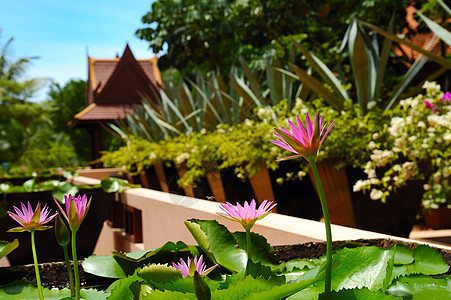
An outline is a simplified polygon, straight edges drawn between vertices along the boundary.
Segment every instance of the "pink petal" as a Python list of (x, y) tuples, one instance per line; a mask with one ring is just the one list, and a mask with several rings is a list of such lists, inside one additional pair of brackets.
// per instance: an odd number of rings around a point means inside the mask
[(313, 134), (313, 129), (311, 121), (309, 117), (308, 112), (306, 114), (306, 122), (308, 138), (308, 141), (311, 142), (312, 132)]
[(269, 141), (276, 145), (285, 149), (292, 152), (297, 153), (290, 145), (284, 143), (284, 142), (277, 140), (273, 141), (275, 140), (271, 140)]
[(288, 123), (290, 127), (291, 131), (293, 134), (296, 140), (301, 141), (302, 141), (302, 135), (300, 130), (289, 120), (288, 119)]
[(332, 127), (332, 126), (334, 123), (334, 121), (332, 121), (331, 125), (329, 127), (323, 137), (320, 142), (321, 145), (322, 143)]
[(302, 156), (303, 155), (298, 154), (296, 155), (294, 155), (281, 158), (280, 159), (276, 159), (276, 161), (282, 161), (295, 158)]

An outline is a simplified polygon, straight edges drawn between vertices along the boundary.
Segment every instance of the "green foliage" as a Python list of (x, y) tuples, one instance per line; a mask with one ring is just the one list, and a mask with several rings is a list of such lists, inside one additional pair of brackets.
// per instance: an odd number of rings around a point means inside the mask
[(208, 257), (212, 261), (219, 264), (230, 271), (238, 271), (244, 268), (246, 264), (247, 258), (247, 253), (238, 247), (234, 238), (227, 229), (226, 227), (213, 220), (207, 221), (193, 219), (185, 221), (185, 224), (202, 250)]
[(5, 241), (0, 241), (0, 259), (4, 257), (18, 247), (19, 243), (19, 242), (16, 238), (13, 242)]
[(415, 275), (411, 276), (406, 276), (401, 278), (394, 284), (388, 289), (387, 294), (399, 297), (403, 297), (403, 299), (445, 299), (451, 297), (451, 279), (447, 278), (443, 278), (443, 279), (419, 275)]
[[(449, 113), (451, 109), (451, 103), (440, 90), (440, 86), (434, 83), (426, 82), (423, 86), (426, 90), (424, 95), (420, 94), (412, 98), (401, 100), (400, 105), (393, 109), (383, 127), (374, 131), (370, 140), (366, 140), (370, 155), (361, 165), (367, 175), (368, 179), (358, 181), (354, 186), (354, 190), (370, 191), (370, 197), (375, 200), (384, 200), (390, 194), (414, 180), (424, 180), (428, 183), (424, 186), (423, 203), (424, 208), (435, 208), (442, 206), (450, 205), (451, 190), (448, 183), (450, 174), (451, 140), (449, 134), (451, 126), (449, 119)], [(382, 169), (384, 172), (375, 172)]]
[(26, 150), (19, 159), (19, 164), (25, 166), (38, 172), (40, 172), (47, 169), (61, 167), (71, 167), (79, 165), (79, 161), (73, 147), (68, 135), (63, 133), (58, 134), (52, 129), (48, 127), (44, 127), (37, 130), (33, 135)]
[[(305, 34), (305, 43), (328, 51), (324, 56), (330, 58), (335, 54), (341, 37), (344, 33), (348, 24), (356, 17), (378, 24), (387, 24), (390, 17), (387, 11), (399, 10), (395, 21), (397, 31), (405, 26), (405, 9), (411, 1), (395, 1), (381, 0), (354, 2), (339, 0), (320, 2), (303, 0), (299, 1), (263, 1), (259, 0), (247, 1), (196, 1), (188, 0), (172, 1), (160, 0), (153, 3), (151, 9), (142, 19), (144, 26), (136, 31), (138, 37), (148, 41), (151, 49), (156, 53), (163, 49), (163, 45), (167, 45), (167, 52), (159, 60), (161, 69), (172, 67), (180, 70), (185, 75), (194, 70), (208, 71), (218, 69), (226, 75), (233, 65), (238, 65), (237, 57), (241, 55), (254, 66), (262, 64), (267, 53), (274, 49), (283, 57), (288, 58), (290, 51), (292, 37)], [(426, 1), (417, 1), (418, 5)]]
[(71, 79), (62, 86), (57, 83), (51, 83), (48, 95), (49, 99), (48, 104), (51, 109), (50, 117), (53, 126), (53, 130), (58, 133), (63, 132), (69, 136), (71, 143), (78, 159), (77, 162), (84, 165), (90, 160), (89, 146), (89, 136), (85, 129), (69, 129), (68, 122), (72, 120), (75, 114), (76, 114), (84, 109), (86, 105), (86, 81), (78, 79), (79, 80)]
[[(253, 233), (253, 261), (246, 265), (246, 255), (241, 254), (245, 244), (242, 240), (245, 232), (236, 232), (232, 234), (222, 225), (214, 221), (192, 219), (185, 222), (200, 248), (196, 251), (187, 251), (191, 247), (181, 242), (174, 243), (170, 242), (160, 248), (128, 254), (113, 253), (114, 257), (90, 256), (83, 264), (86, 271), (95, 274), (119, 279), (108, 288), (112, 296), (131, 297), (140, 297), (144, 299), (196, 299), (195, 294), (209, 300), (209, 290), (213, 299), (289, 299), (323, 299), (325, 268), (325, 257), (317, 259), (300, 258), (279, 264), (275, 262), (271, 247), (262, 236)], [(333, 267), (332, 286), (334, 299), (391, 299), (396, 296), (423, 295), (429, 292), (431, 296), (449, 296), (450, 286), (448, 276), (440, 275), (445, 273), (450, 269), (437, 251), (425, 245), (412, 245), (408, 247), (402, 244), (398, 244), (391, 248), (384, 249), (373, 246), (348, 248), (347, 246), (336, 250), (333, 256)], [(199, 255), (199, 249), (210, 258), (209, 264), (219, 263), (219, 267), (205, 277), (197, 278), (189, 276), (182, 278), (181, 272), (168, 265), (185, 255)], [(124, 269), (124, 263), (115, 263), (119, 257), (128, 264), (127, 271), (116, 272)]]
[[(2, 46), (0, 56), (0, 106), (9, 105), (15, 103), (19, 103), (24, 101), (31, 97), (38, 89), (42, 87), (43, 79), (37, 79), (37, 78), (25, 80), (21, 80), (27, 69), (31, 61), (36, 59), (39, 57), (23, 57), (14, 61), (10, 59), (9, 55), (11, 46), (15, 38), (11, 37)], [(2, 31), (0, 28), (0, 39)]]

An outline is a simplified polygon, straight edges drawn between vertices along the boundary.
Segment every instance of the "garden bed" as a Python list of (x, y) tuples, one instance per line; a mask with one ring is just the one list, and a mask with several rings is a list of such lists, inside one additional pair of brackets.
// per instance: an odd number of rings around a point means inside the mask
[[(297, 258), (318, 258), (326, 253), (326, 242), (310, 242), (301, 244), (274, 246), (274, 252), (280, 262), (285, 262)], [(41, 278), (43, 286), (49, 288), (60, 288), (68, 287), (68, 279), (67, 270), (64, 262), (56, 262), (52, 263), (45, 263), (39, 264), (40, 268)], [(11, 282), (25, 278), (30, 281), (35, 280), (34, 264), (29, 265), (24, 265), (0, 268), (0, 285), (4, 285)], [(357, 239), (359, 240), (339, 241), (333, 242), (333, 248), (338, 249), (343, 247), (372, 246), (376, 246), (382, 248), (389, 248), (401, 242), (408, 247), (413, 247), (419, 244), (402, 242), (391, 239)], [(94, 287), (98, 289), (106, 289), (115, 279), (97, 276), (89, 273), (84, 272), (81, 262), (79, 262), (80, 276), (81, 287)], [(451, 251), (434, 247), (441, 254), (445, 262), (451, 266)], [(446, 273), (451, 274), (451, 270)]]
[[(65, 262), (55, 262), (51, 263), (43, 263), (39, 264), (40, 274), (43, 287), (50, 288), (56, 288), (61, 289), (69, 286), (68, 273), (66, 267)], [(0, 286), (24, 278), (30, 281), (35, 281), (35, 271), (33, 263), (26, 265), (22, 265), (0, 268)], [(101, 277), (88, 273), (84, 272), (82, 265), (80, 260), (79, 264), (80, 278), (80, 283), (82, 287), (95, 287), (100, 289), (108, 287), (114, 280), (109, 278)]]

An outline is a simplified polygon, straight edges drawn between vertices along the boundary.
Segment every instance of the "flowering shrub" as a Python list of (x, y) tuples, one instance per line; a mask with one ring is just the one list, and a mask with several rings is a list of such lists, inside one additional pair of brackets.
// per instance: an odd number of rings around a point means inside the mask
[[(424, 186), (423, 204), (424, 208), (436, 208), (440, 206), (446, 206), (451, 207), (451, 190), (449, 186), (449, 182), (451, 171), (451, 94), (440, 91), (440, 86), (434, 83), (426, 82), (423, 87), (427, 91), (424, 95), (420, 94), (413, 98), (409, 98), (401, 101), (399, 106), (392, 110), (390, 123), (385, 125), (383, 129), (372, 133), (372, 139), (367, 146), (371, 152), (370, 158), (364, 165), (364, 171), (369, 177), (365, 180), (359, 180), (354, 186), (354, 191), (370, 191), (370, 197), (374, 200), (384, 200), (398, 188), (406, 185), (409, 180), (423, 180), (427, 182)], [(383, 174), (379, 174), (381, 169)]]

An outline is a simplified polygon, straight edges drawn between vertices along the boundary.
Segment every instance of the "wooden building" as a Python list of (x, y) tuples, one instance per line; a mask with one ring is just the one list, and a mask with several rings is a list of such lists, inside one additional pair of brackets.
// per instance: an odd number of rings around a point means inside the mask
[(88, 56), (88, 75), (86, 97), (86, 108), (76, 114), (68, 124), (72, 128), (82, 128), (86, 129), (91, 139), (91, 161), (100, 157), (100, 152), (104, 148), (102, 144), (102, 126), (119, 119), (123, 119), (127, 113), (133, 113), (133, 105), (140, 105), (144, 95), (154, 101), (160, 101), (158, 92), (163, 86), (159, 69), (157, 65), (157, 57), (146, 59), (135, 59), (135, 58), (130, 48), (127, 44), (122, 56), (111, 59), (99, 59)]

